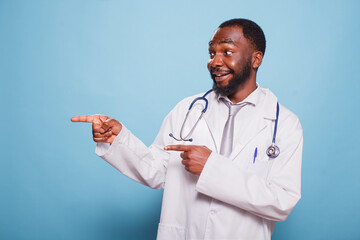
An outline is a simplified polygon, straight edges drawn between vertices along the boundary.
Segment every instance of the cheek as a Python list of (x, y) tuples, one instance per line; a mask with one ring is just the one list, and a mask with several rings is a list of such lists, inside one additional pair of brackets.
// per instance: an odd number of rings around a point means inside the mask
[(233, 71), (238, 73), (238, 72), (242, 71), (243, 68), (245, 63), (244, 59), (240, 58), (231, 58), (233, 59), (228, 59), (227, 63), (226, 63), (229, 68), (233, 70)]
[(207, 64), (207, 67), (210, 72), (211, 61), (210, 59)]
[(227, 66), (232, 69), (235, 70), (241, 66), (240, 60), (239, 62), (237, 59), (229, 59), (228, 63), (227, 61)]

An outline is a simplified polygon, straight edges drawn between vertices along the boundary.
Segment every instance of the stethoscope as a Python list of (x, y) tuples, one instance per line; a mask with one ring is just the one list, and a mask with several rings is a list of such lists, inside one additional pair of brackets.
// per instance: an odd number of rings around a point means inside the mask
[[(203, 114), (207, 111), (208, 105), (208, 101), (206, 97), (212, 90), (207, 91), (202, 97), (198, 97), (193, 100), (188, 110), (180, 130), (180, 138), (177, 138), (171, 133), (168, 135), (177, 141), (187, 141), (191, 142), (194, 140), (191, 138), (189, 138), (189, 136), (193, 131), (202, 117)], [(189, 114), (193, 106), (196, 102), (201, 100), (205, 102), (205, 106), (200, 115), (198, 119), (187, 135), (184, 138), (183, 134), (183, 130)], [(280, 152), (280, 151), (279, 147), (275, 144), (276, 140), (277, 127), (278, 123), (279, 109), (279, 104), (277, 101), (277, 106), (275, 123), (272, 141), (272, 144), (267, 148), (266, 153), (269, 158), (275, 158), (279, 156)]]

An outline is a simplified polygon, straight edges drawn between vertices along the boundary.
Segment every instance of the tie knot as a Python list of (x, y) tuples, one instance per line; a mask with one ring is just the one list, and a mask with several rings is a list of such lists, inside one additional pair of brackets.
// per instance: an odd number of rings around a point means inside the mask
[(236, 104), (228, 103), (227, 105), (229, 108), (229, 116), (235, 116), (241, 108), (245, 105), (246, 105), (246, 103)]

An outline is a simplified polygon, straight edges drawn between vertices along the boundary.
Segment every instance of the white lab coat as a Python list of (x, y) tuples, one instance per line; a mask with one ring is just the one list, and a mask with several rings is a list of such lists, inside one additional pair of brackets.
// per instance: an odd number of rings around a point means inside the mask
[[(241, 137), (234, 131), (234, 145), (232, 154), (227, 158), (218, 154), (223, 130), (227, 117), (227, 109), (212, 91), (207, 97), (209, 102), (208, 109), (192, 134), (193, 142), (180, 143), (207, 146), (212, 152), (200, 176), (194, 175), (186, 171), (181, 163), (180, 153), (163, 151), (163, 147), (170, 144), (180, 144), (169, 136), (169, 132), (178, 136), (188, 108), (195, 97), (202, 96), (201, 94), (184, 99), (167, 115), (153, 144), (148, 148), (125, 127), (116, 138), (111, 146), (101, 143), (97, 145), (96, 153), (124, 174), (138, 182), (153, 188), (164, 189), (161, 215), (158, 231), (157, 239), (161, 240), (192, 239), (241, 239), (245, 240), (270, 239), (276, 222), (285, 220), (301, 197), (301, 166), (303, 139), (302, 128), (297, 116), (281, 105), (280, 110), (276, 140), (281, 152), (277, 159), (269, 159), (266, 154), (267, 147), (271, 144), (276, 114), (277, 97), (269, 89), (259, 88), (265, 97), (263, 101), (256, 106), (256, 113), (251, 122)], [(186, 126), (193, 126), (198, 117), (190, 117)], [(194, 107), (194, 111), (202, 111), (202, 103), (197, 102)], [(254, 150), (257, 146), (258, 152), (255, 163), (253, 163)]]

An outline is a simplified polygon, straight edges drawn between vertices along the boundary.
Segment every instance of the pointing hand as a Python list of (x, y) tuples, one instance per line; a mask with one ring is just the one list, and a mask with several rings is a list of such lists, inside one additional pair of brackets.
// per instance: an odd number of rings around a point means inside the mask
[(196, 175), (200, 175), (212, 151), (205, 146), (189, 145), (169, 145), (164, 147), (164, 150), (180, 151), (182, 152), (180, 155), (182, 159), (182, 163), (185, 167), (186, 170)]
[(108, 116), (102, 115), (85, 115), (83, 116), (76, 116), (71, 118), (72, 123), (73, 122), (87, 122), (92, 123), (93, 137), (94, 142), (99, 142), (112, 143), (117, 135), (119, 134), (122, 128), (122, 124), (115, 119), (109, 118)]

